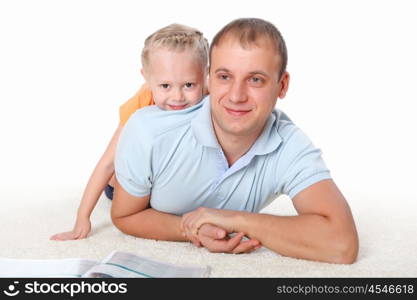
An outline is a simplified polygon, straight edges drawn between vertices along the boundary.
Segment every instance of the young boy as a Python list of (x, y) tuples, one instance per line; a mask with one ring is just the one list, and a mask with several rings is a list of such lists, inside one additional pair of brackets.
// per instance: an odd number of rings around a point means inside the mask
[(120, 123), (103, 155), (96, 166), (86, 186), (77, 214), (75, 225), (71, 231), (55, 234), (49, 239), (56, 240), (69, 240), (86, 238), (91, 230), (90, 216), (100, 196), (104, 190), (109, 199), (113, 198), (114, 175), (114, 159), (117, 142), (121, 131), (128, 119), (137, 109), (150, 105), (155, 105), (164, 110), (178, 110), (187, 108), (200, 102), (206, 92), (206, 85), (208, 58), (208, 42), (198, 30), (180, 24), (172, 24), (157, 31), (146, 39), (142, 53), (142, 68), (141, 72), (146, 82), (141, 88), (138, 93), (120, 107)]

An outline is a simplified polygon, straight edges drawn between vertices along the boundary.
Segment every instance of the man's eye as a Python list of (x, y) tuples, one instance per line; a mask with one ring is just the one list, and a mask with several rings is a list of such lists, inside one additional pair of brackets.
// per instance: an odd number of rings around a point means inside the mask
[(194, 86), (194, 83), (189, 82), (188, 81), (185, 85), (186, 88), (190, 88)]
[(258, 87), (262, 86), (265, 81), (262, 77), (254, 76), (249, 79), (249, 83), (256, 87)]
[(229, 76), (224, 74), (220, 74), (222, 75), (219, 75), (219, 78), (222, 80), (228, 80), (229, 78)]
[(160, 86), (164, 89), (165, 89), (169, 88), (169, 84), (160, 84)]

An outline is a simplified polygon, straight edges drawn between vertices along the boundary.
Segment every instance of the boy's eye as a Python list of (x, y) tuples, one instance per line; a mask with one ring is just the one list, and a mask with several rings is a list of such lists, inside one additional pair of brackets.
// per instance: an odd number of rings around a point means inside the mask
[(165, 89), (169, 88), (169, 84), (160, 84), (160, 86), (164, 89)]
[(188, 81), (185, 85), (186, 88), (190, 88), (194, 86), (196, 84), (189, 82)]

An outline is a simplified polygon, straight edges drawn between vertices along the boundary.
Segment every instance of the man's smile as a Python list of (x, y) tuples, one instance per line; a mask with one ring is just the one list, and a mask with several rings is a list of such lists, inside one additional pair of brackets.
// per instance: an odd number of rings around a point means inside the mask
[(238, 117), (243, 116), (249, 113), (252, 109), (236, 109), (232, 108), (224, 107), (227, 113), (233, 116), (234, 116)]

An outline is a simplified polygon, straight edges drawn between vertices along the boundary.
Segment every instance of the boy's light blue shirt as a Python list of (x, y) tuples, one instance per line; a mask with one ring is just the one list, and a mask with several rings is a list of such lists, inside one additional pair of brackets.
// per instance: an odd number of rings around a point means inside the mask
[(181, 215), (202, 206), (206, 207), (257, 212), (278, 195), (285, 194), (292, 198), (302, 190), (319, 181), (331, 178), (330, 173), (321, 157), (321, 151), (313, 145), (309, 138), (282, 112), (276, 109), (270, 116), (262, 133), (250, 150), (230, 167), (217, 140), (212, 126), (209, 95), (201, 103), (187, 109), (178, 111), (164, 111), (155, 106), (151, 106), (140, 109), (131, 116), (123, 130), (117, 148), (115, 160), (115, 171), (118, 182), (130, 194), (136, 196), (145, 196), (151, 194), (150, 206), (163, 212)]

